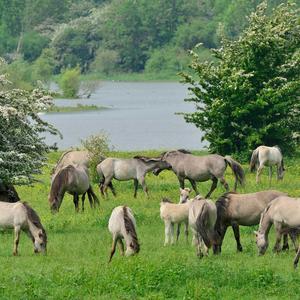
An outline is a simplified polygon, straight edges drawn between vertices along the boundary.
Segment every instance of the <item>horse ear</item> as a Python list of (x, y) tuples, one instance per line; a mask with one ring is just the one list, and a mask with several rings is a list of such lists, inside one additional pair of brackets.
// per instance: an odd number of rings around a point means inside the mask
[(254, 233), (257, 237), (258, 233), (257, 230), (256, 232), (255, 230)]
[(189, 188), (185, 188), (186, 191), (190, 193), (191, 191), (191, 189)]
[(180, 189), (180, 193), (181, 192), (184, 190), (180, 187), (179, 191)]

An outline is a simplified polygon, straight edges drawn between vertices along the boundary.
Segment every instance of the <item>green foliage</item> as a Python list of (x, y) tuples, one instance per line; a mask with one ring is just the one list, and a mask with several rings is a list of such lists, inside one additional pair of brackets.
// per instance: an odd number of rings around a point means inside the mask
[(32, 31), (24, 34), (23, 41), (22, 40), (23, 45), (22, 49), (23, 55), (25, 60), (32, 62), (33, 61), (39, 57), (43, 49), (48, 45), (49, 41), (50, 40), (46, 37), (41, 35), (34, 31)]
[[(5, 75), (1, 72), (0, 79), (0, 129), (1, 133), (0, 138), (0, 181), (5, 183), (24, 184), (32, 183), (34, 180), (34, 175), (40, 172), (45, 160), (45, 154), (49, 151), (49, 147), (45, 143), (40, 137), (40, 132), (49, 132), (54, 134), (58, 133), (51, 125), (41, 119), (38, 114), (41, 110), (46, 109), (52, 104), (52, 98), (48, 96), (44, 91), (36, 89), (31, 92), (20, 89), (11, 89), (10, 84)], [(1, 60), (0, 64), (4, 64)]]
[(90, 70), (92, 72), (98, 72), (107, 75), (109, 75), (118, 70), (118, 64), (120, 59), (117, 51), (112, 50), (108, 50), (100, 48), (99, 48), (96, 53), (95, 59), (91, 65)]
[(90, 163), (90, 174), (93, 182), (97, 182), (98, 178), (98, 176), (96, 170), (97, 165), (105, 158), (112, 149), (108, 135), (103, 131), (95, 135), (92, 135), (81, 141), (82, 145), (85, 149), (89, 151)]
[(59, 79), (59, 85), (63, 93), (63, 96), (69, 98), (76, 98), (78, 95), (79, 90), (80, 86), (80, 71), (79, 67), (75, 67), (77, 68), (67, 69), (63, 70), (63, 71)]
[(223, 154), (234, 153), (247, 159), (250, 150), (261, 144), (278, 145), (286, 152), (292, 153), (297, 145), (294, 135), (300, 131), (300, 119), (299, 92), (300, 54), (299, 50), (300, 40), (300, 32), (298, 11), (293, 4), (281, 5), (274, 9), (270, 16), (266, 15), (267, 5), (264, 1), (250, 17), (248, 26), (237, 41), (222, 40), (222, 47), (214, 52), (214, 56), (219, 60), (215, 62), (200, 62), (195, 52), (193, 62), (191, 66), (193, 73), (189, 74), (182, 74), (185, 82), (191, 85), (189, 89), (194, 95), (186, 101), (196, 102), (197, 108), (196, 112), (184, 114), (185, 120), (192, 123), (205, 132), (204, 138), (210, 142), (210, 151)]

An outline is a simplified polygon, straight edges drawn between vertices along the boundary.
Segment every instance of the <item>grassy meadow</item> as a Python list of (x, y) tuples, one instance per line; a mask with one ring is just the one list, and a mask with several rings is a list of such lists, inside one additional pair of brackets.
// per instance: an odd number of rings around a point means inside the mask
[[(176, 176), (167, 170), (156, 177), (150, 173), (146, 179), (150, 192), (150, 199), (146, 198), (140, 188), (137, 199), (133, 198), (133, 182), (114, 182), (118, 195), (115, 199), (111, 194), (107, 200), (101, 199), (101, 207), (95, 211), (91, 211), (87, 198), (85, 204), (86, 212), (75, 214), (72, 198), (66, 195), (58, 214), (52, 215), (49, 209), (47, 197), (50, 186), (50, 169), (59, 157), (61, 153), (50, 153), (49, 164), (40, 177), (41, 181), (32, 187), (18, 187), (18, 191), (22, 199), (30, 203), (40, 216), (48, 234), (48, 252), (46, 256), (34, 254), (31, 241), (22, 233), (19, 248), (20, 256), (12, 257), (13, 237), (11, 231), (0, 232), (0, 299), (185, 299), (292, 299), (299, 298), (300, 288), (300, 270), (293, 271), (293, 250), (276, 255), (272, 253), (274, 234), (271, 229), (270, 246), (265, 256), (258, 257), (253, 232), (254, 228), (241, 228), (241, 241), (244, 249), (244, 253), (237, 253), (232, 231), (229, 227), (224, 242), (221, 255), (213, 257), (212, 253), (200, 260), (196, 256), (194, 247), (186, 243), (183, 234), (176, 245), (164, 247), (164, 225), (159, 216), (159, 203), (162, 197), (166, 196), (177, 202), (179, 198), (179, 188)], [(111, 240), (107, 227), (109, 217), (113, 207), (124, 204), (130, 206), (135, 213), (141, 248), (139, 255), (132, 257), (121, 257), (118, 248), (112, 262), (108, 264)], [(249, 167), (245, 165), (247, 183), (245, 188), (239, 188), (240, 193), (252, 192), (272, 188), (287, 192), (292, 196), (300, 196), (300, 155), (295, 159), (286, 160), (286, 173), (283, 181), (276, 183), (275, 176), (270, 188), (265, 169), (260, 186), (255, 184), (255, 175), (248, 172)], [(204, 194), (209, 190), (211, 182), (198, 183), (199, 190)], [(212, 198), (216, 200), (225, 190), (219, 185)], [(229, 185), (233, 187), (233, 177), (229, 167), (226, 174)], [(128, 157), (138, 153), (118, 152), (113, 156)], [(159, 151), (141, 152), (146, 155), (157, 155)], [(94, 188), (99, 196), (98, 188), (95, 183)]]

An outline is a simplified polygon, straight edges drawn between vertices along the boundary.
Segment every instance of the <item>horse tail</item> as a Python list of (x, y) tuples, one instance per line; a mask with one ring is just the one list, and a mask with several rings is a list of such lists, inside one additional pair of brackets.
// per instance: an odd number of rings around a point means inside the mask
[(127, 206), (123, 206), (123, 212), (125, 229), (128, 235), (129, 234), (132, 238), (133, 250), (134, 248), (135, 253), (138, 253), (140, 249), (140, 246), (138, 240), (136, 231), (135, 226), (130, 216), (129, 215)]
[(103, 184), (105, 180), (105, 176), (104, 175), (101, 167), (101, 163), (97, 165), (97, 168), (96, 168), (99, 179), (99, 184)]
[(245, 180), (245, 174), (243, 169), (241, 165), (236, 161), (229, 156), (225, 156), (224, 158), (227, 163), (228, 163), (232, 170), (234, 174), (235, 178), (235, 188), (236, 188), (238, 181), (243, 187)]
[(206, 231), (207, 223), (208, 225), (209, 213), (208, 204), (205, 200), (204, 203), (198, 216), (197, 215), (196, 224), (196, 229), (202, 238), (206, 246), (209, 248), (211, 247), (211, 242)]
[(256, 148), (252, 153), (252, 154), (250, 162), (250, 171), (253, 172), (255, 171), (255, 167), (258, 162), (259, 162), (258, 155), (259, 152)]

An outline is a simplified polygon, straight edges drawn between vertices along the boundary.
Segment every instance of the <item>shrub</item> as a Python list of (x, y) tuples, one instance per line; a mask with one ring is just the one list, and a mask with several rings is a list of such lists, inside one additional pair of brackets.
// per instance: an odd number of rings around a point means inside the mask
[(90, 163), (91, 177), (94, 182), (97, 182), (98, 176), (96, 171), (96, 167), (108, 154), (112, 149), (113, 147), (110, 146), (110, 141), (108, 135), (103, 131), (95, 135), (92, 135), (81, 141), (82, 144), (85, 149), (89, 151), (90, 155)]
[(59, 85), (63, 93), (63, 96), (69, 98), (76, 98), (78, 95), (79, 90), (80, 86), (80, 71), (79, 67), (78, 67), (70, 69), (66, 69), (62, 72), (61, 77), (59, 81)]
[(106, 75), (112, 74), (113, 72), (117, 71), (118, 65), (119, 60), (120, 60), (118, 52), (113, 50), (99, 49), (97, 50), (96, 56), (91, 66), (90, 70), (93, 72), (97, 72), (102, 73)]

